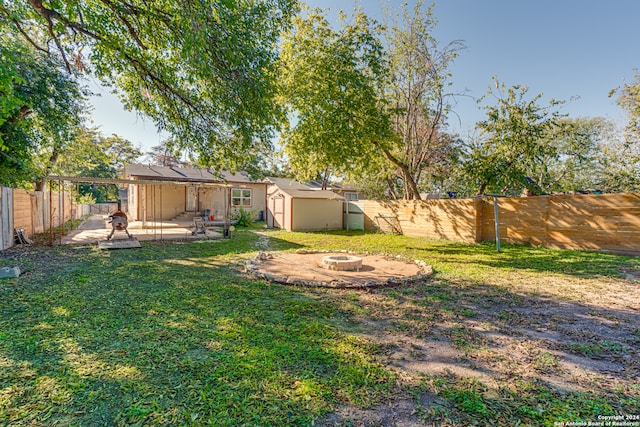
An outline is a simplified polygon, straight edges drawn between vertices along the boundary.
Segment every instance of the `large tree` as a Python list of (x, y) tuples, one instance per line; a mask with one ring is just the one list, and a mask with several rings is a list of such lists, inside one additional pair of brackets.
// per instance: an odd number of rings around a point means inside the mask
[[(37, 190), (42, 190), (44, 185), (44, 177), (55, 168), (60, 156), (74, 139), (84, 118), (83, 114), (87, 109), (84, 92), (77, 80), (60, 68), (55, 58), (45, 55), (8, 34), (0, 31), (0, 183), (5, 185), (22, 186), (32, 183)], [(0, 21), (0, 30), (5, 29)]]
[(519, 84), (508, 88), (494, 77), (494, 84), (480, 102), (492, 97), (496, 103), (484, 106), (488, 118), (476, 124), (482, 134), (478, 144), (471, 147), (465, 162), (466, 176), (475, 182), (478, 189), (477, 194), (482, 195), (488, 191), (501, 192), (506, 188), (528, 188), (535, 192), (540, 192), (539, 188), (529, 175), (549, 157), (556, 158), (559, 154), (558, 147), (549, 135), (560, 133), (561, 125), (560, 121), (561, 115), (557, 109), (562, 102), (551, 99), (546, 107), (538, 104), (543, 94), (536, 95), (529, 100), (527, 96), (528, 88)]
[(527, 172), (531, 179), (545, 193), (592, 189), (600, 187), (599, 183), (603, 172), (600, 161), (602, 160), (602, 148), (605, 141), (611, 134), (612, 123), (602, 118), (574, 118), (561, 118), (540, 143), (554, 147), (541, 154), (538, 162), (533, 163), (531, 167)]
[(611, 91), (610, 96), (617, 95), (617, 104), (627, 112), (627, 118), (628, 118), (625, 138), (627, 142), (637, 142), (640, 138), (640, 75), (636, 74), (633, 81)]
[(433, 35), (437, 22), (433, 16), (432, 5), (425, 8), (424, 1), (418, 0), (412, 10), (405, 4), (399, 17), (389, 31), (387, 38), (389, 46), (387, 52), (390, 59), (391, 78), (387, 92), (391, 109), (393, 128), (397, 136), (396, 143), (391, 150), (386, 151), (385, 155), (395, 168), (395, 173), (402, 185), (402, 193), (405, 199), (420, 199), (420, 185), (423, 178), (436, 174), (449, 164), (455, 149), (456, 138), (446, 133), (446, 122), (452, 96), (448, 91), (450, 85), (448, 68), (463, 47), (462, 42), (454, 41), (441, 47)]
[[(96, 128), (82, 128), (76, 138), (69, 144), (68, 148), (60, 157), (56, 172), (62, 175), (108, 178), (121, 178), (125, 164), (136, 163), (142, 152), (128, 140), (117, 135), (105, 136)], [(78, 184), (80, 195), (89, 196), (94, 200), (98, 202), (117, 200), (118, 196), (118, 189), (116, 185), (92, 184)]]
[(319, 175), (326, 177), (331, 172), (341, 175), (353, 174), (365, 167), (373, 156), (379, 155), (379, 150), (387, 150), (390, 136), (389, 118), (381, 104), (380, 93), (387, 68), (378, 36), (380, 30), (376, 23), (370, 20), (361, 12), (357, 12), (350, 23), (342, 13), (339, 28), (333, 28), (319, 9), (306, 11), (305, 16), (297, 16), (294, 20), (294, 29), (285, 34), (280, 61), (281, 89), (281, 101), (289, 113), (291, 121), (282, 134), (282, 141), (292, 169), (298, 178), (305, 180), (314, 179)]
[(267, 141), (279, 116), (273, 102), (275, 92), (273, 64), (277, 56), (278, 37), (296, 8), (296, 0), (216, 1), (212, 0), (152, 1), (73, 0), (49, 2), (38, 0), (0, 1), (0, 17), (12, 25), (14, 34), (18, 34), (42, 52), (55, 52), (69, 71), (89, 71), (108, 84), (113, 84), (125, 105), (152, 118), (158, 127), (174, 135), (184, 148), (198, 152), (202, 162), (212, 164), (223, 162), (233, 165), (241, 161), (259, 140)]
[[(283, 133), (283, 141), (292, 166), (298, 176), (307, 179), (321, 177), (326, 181), (330, 173), (350, 177), (355, 181), (365, 176), (386, 184), (389, 196), (411, 199), (420, 198), (420, 187), (423, 182), (440, 173), (451, 160), (456, 139), (446, 133), (446, 117), (449, 109), (447, 89), (448, 67), (462, 45), (455, 42), (440, 48), (431, 34), (436, 24), (430, 11), (420, 0), (412, 11), (405, 7), (401, 19), (388, 31), (358, 11), (349, 22), (343, 13), (339, 28), (331, 27), (320, 10), (314, 10), (294, 20), (294, 29), (285, 35), (281, 58), (282, 97), (293, 119), (292, 126)], [(372, 193), (380, 193), (378, 184)], [(388, 47), (384, 48), (385, 35)]]
[(618, 187), (620, 191), (640, 191), (640, 75), (636, 74), (633, 81), (622, 86), (612, 91), (610, 95), (617, 95), (617, 104), (627, 112), (627, 122), (622, 137), (616, 141), (605, 146), (603, 152), (607, 154), (610, 164), (605, 175), (604, 187)]

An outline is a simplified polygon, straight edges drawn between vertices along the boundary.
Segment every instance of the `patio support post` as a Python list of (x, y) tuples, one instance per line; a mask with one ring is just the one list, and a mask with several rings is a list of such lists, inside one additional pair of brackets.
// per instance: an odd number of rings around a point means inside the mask
[(60, 237), (60, 244), (62, 244), (62, 237), (65, 233), (65, 213), (64, 192), (64, 188), (62, 184), (62, 181), (58, 180), (59, 186), (59, 200), (61, 197), (61, 210), (62, 218), (61, 222), (62, 228), (62, 233)]
[(49, 234), (50, 246), (53, 246), (53, 216), (52, 195), (52, 180), (49, 180)]
[(232, 196), (232, 192), (231, 187), (227, 187), (227, 199), (225, 202), (225, 222), (223, 230), (223, 237), (229, 237), (230, 216), (231, 208)]
[(163, 202), (162, 197), (163, 193), (163, 189), (164, 188), (160, 187), (160, 239), (162, 242), (163, 238)]
[(156, 240), (157, 236), (157, 231), (156, 224), (157, 220), (156, 213), (156, 191), (157, 185), (153, 185), (152, 187), (153, 191), (152, 196), (152, 213), (153, 221), (152, 219), (153, 226), (153, 230), (154, 240)]
[(495, 224), (496, 244), (496, 248), (497, 252), (500, 252), (501, 248), (500, 247), (500, 237), (499, 222), (498, 201), (498, 197), (494, 195), (493, 199), (494, 205), (494, 220)]

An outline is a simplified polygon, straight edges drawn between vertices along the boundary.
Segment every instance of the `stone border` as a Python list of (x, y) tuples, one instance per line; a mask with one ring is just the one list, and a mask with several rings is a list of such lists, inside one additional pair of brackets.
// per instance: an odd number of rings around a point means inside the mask
[(271, 253), (260, 251), (254, 259), (247, 260), (244, 271), (261, 279), (285, 285), (302, 286), (315, 288), (320, 287), (338, 289), (361, 289), (366, 290), (383, 287), (393, 287), (413, 283), (433, 276), (433, 267), (420, 260), (412, 260), (398, 255), (366, 253), (360, 253), (343, 250), (339, 251), (331, 251), (327, 250), (317, 251), (311, 251), (300, 249), (295, 252), (301, 254), (336, 253), (341, 253), (350, 254), (358, 256), (377, 255), (400, 261), (413, 263), (420, 267), (421, 272), (416, 275), (400, 277), (392, 277), (383, 281), (376, 281), (370, 280), (365, 283), (352, 283), (344, 281), (333, 281), (329, 282), (313, 281), (308, 281), (300, 279), (279, 277), (272, 274), (260, 271), (259, 266), (263, 261), (275, 258)]

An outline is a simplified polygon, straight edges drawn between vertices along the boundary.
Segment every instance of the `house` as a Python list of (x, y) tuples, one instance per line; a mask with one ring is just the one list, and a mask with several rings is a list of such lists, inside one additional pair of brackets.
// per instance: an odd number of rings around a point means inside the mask
[(303, 184), (289, 178), (266, 178), (265, 182), (269, 184), (267, 191), (267, 211), (266, 222), (269, 227), (284, 229), (290, 231), (311, 231), (343, 229), (343, 213), (344, 197), (332, 191), (315, 189), (308, 185)]
[(198, 215), (204, 214), (225, 220), (234, 210), (242, 208), (246, 211), (252, 211), (257, 219), (263, 219), (265, 214), (267, 183), (250, 180), (246, 173), (214, 172), (207, 169), (156, 166), (137, 164), (126, 165), (124, 174), (126, 179), (131, 180), (128, 191), (128, 211), (131, 221), (163, 221), (180, 219), (191, 220)]

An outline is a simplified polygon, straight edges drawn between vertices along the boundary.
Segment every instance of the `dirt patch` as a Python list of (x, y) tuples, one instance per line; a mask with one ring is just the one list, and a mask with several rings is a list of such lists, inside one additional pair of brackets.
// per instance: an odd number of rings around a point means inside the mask
[(362, 266), (354, 271), (342, 271), (323, 268), (323, 258), (328, 257), (341, 257), (346, 258), (347, 254), (342, 252), (313, 252), (301, 251), (296, 253), (286, 252), (260, 252), (256, 258), (247, 262), (247, 271), (259, 277), (279, 283), (308, 286), (357, 287), (374, 287), (386, 284), (399, 284), (426, 278), (432, 274), (432, 269), (423, 262), (408, 260), (397, 257), (367, 254), (348, 254), (362, 259)]
[(429, 393), (421, 393), (414, 399), (397, 399), (374, 408), (366, 409), (357, 408), (346, 405), (339, 406), (335, 412), (320, 421), (319, 426), (324, 427), (349, 426), (377, 426), (411, 427), (413, 426), (424, 425), (421, 408), (439, 406), (443, 407), (447, 405), (447, 401)]
[[(373, 408), (364, 409), (348, 405), (341, 407), (321, 421), (321, 426), (372, 426), (449, 425), (451, 419), (465, 420), (465, 414), (459, 410), (465, 404), (438, 397), (448, 391), (453, 395), (471, 384), (476, 384), (478, 396), (494, 399), (509, 389), (518, 389), (522, 385), (547, 390), (558, 402), (575, 393), (599, 394), (612, 402), (616, 402), (620, 393), (632, 398), (640, 397), (637, 387), (631, 386), (640, 373), (640, 313), (636, 310), (622, 309), (596, 298), (576, 302), (556, 299), (479, 285), (470, 285), (433, 279), (428, 282), (420, 282), (398, 289), (380, 289), (346, 296), (328, 290), (322, 296), (352, 311), (351, 322), (357, 326), (357, 335), (376, 344), (375, 360), (395, 370), (405, 384), (425, 383), (430, 395), (437, 396), (440, 402), (423, 399), (398, 398)], [(628, 283), (617, 281), (616, 288), (620, 296), (631, 296), (621, 289), (632, 290)], [(525, 394), (521, 399), (536, 399)]]

